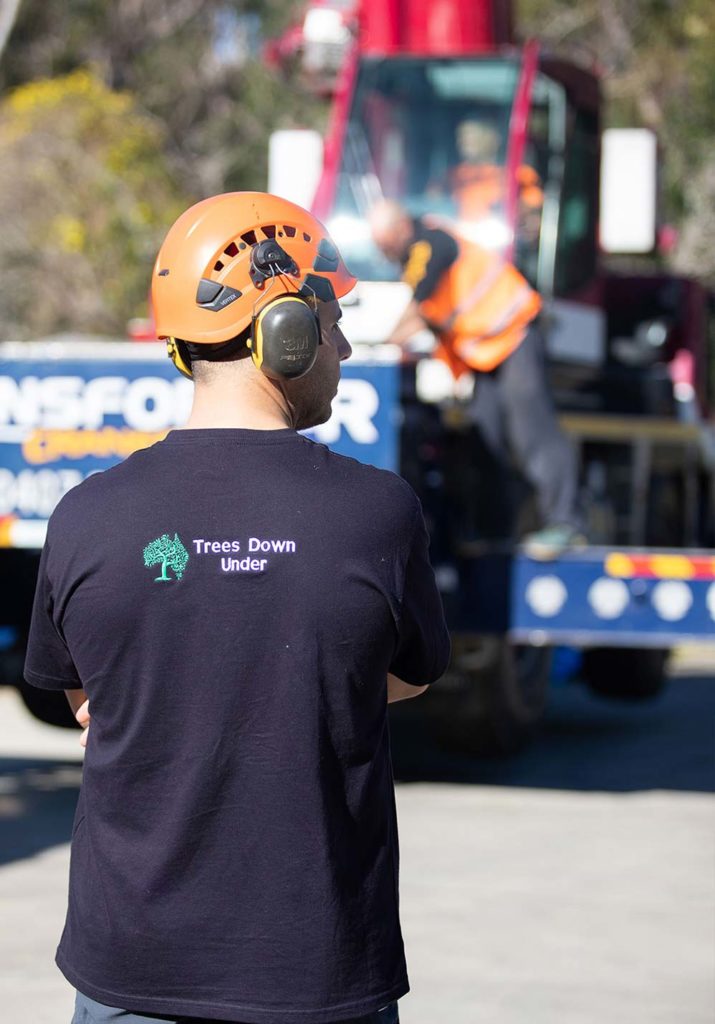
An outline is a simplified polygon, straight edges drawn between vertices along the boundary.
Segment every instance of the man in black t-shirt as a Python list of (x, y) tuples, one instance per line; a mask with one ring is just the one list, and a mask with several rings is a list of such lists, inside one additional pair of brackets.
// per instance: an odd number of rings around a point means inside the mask
[(251, 1024), (396, 1024), (398, 999), (409, 990), (399, 918), (397, 829), (386, 704), (422, 693), (447, 667), (449, 643), (419, 501), (402, 478), (333, 453), (296, 431), (326, 421), (349, 346), (339, 329), (339, 299), (354, 283), (322, 225), (298, 206), (259, 193), (234, 193), (204, 201), (185, 213), (170, 230), (154, 268), (153, 297), (157, 326), (177, 367), (195, 380), (195, 401), (187, 427), (68, 492), (52, 515), (40, 566), (25, 672), (31, 685), (65, 691), (85, 728), (85, 767), (73, 831), (68, 913), (56, 961), (78, 994), (74, 1024), (90, 1021), (227, 1021)]
[(385, 199), (371, 211), (370, 223), (373, 239), (386, 256), (403, 267), (403, 279), (412, 289), (412, 296), (386, 342), (401, 345), (428, 326), (439, 340), (438, 355), (447, 363), (456, 378), (468, 370), (475, 374), (474, 400), (468, 410), (491, 457), (500, 485), (491, 489), (490, 504), (494, 506), (493, 519), (502, 531), (512, 515), (503, 499), (507, 491), (504, 470), (508, 462), (507, 448), (511, 448), (523, 473), (535, 489), (543, 526), (522, 540), (526, 553), (544, 561), (560, 555), (567, 547), (583, 542), (578, 526), (577, 497), (578, 469), (575, 449), (559, 427), (547, 379), (543, 339), (537, 318), (542, 302), (514, 266), (497, 253), (491, 253), (421, 219), (411, 217), (399, 204)]

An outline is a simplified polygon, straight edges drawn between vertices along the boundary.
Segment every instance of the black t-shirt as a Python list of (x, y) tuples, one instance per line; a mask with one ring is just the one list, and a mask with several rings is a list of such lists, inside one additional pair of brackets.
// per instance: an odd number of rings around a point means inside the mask
[(90, 700), (91, 723), (73, 835), (68, 914), (56, 961), (72, 985), (100, 1002), (137, 1011), (278, 1024), (312, 1024), (364, 1015), (409, 991), (398, 912), (398, 846), (386, 703), (387, 671), (414, 685), (431, 683), (446, 669), (449, 643), (428, 552), (428, 540), (416, 495), (400, 477), (338, 455), (290, 430), (208, 429), (179, 431), (69, 492), (52, 515), (41, 563), (25, 672), (29, 682), (49, 690), (84, 687)]
[(412, 288), (414, 300), (419, 303), (431, 297), (435, 291), (443, 275), (456, 260), (459, 253), (457, 242), (449, 233), (437, 228), (427, 228), (420, 218), (414, 220), (414, 232), (413, 239), (403, 264), (403, 280)]

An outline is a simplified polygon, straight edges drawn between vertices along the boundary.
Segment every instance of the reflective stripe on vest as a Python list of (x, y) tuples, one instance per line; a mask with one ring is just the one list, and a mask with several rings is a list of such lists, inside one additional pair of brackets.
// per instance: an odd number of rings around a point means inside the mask
[(495, 260), (491, 268), (485, 273), (464, 298), (455, 308), (446, 321), (443, 329), (447, 332), (451, 330), (457, 318), (471, 309), (479, 303), (500, 277), (504, 266), (503, 262)]
[[(496, 261), (493, 265), (474, 286), (467, 295), (455, 308), (452, 313), (439, 329), (445, 332), (450, 332), (458, 318), (478, 305), (486, 296), (489, 291), (497, 282), (504, 271), (505, 265), (502, 261)], [(479, 337), (485, 339), (491, 338), (504, 332), (518, 313), (530, 303), (533, 291), (525, 281), (507, 305), (492, 322), (487, 331), (480, 333)]]
[(519, 289), (510, 303), (488, 333), (483, 334), (481, 337), (485, 339), (493, 337), (502, 333), (507, 329), (517, 314), (530, 303), (532, 294), (532, 289), (526, 284)]

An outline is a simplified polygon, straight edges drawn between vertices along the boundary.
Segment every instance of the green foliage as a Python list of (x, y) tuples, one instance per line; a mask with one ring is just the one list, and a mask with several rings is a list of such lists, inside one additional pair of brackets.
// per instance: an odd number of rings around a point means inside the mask
[(702, 276), (715, 277), (715, 252), (710, 243), (715, 224), (715, 155), (711, 142), (715, 129), (715, 5), (711, 0), (577, 0), (518, 0), (518, 22), (522, 37), (533, 36), (561, 54), (599, 66), (606, 103), (606, 126), (648, 126), (656, 131), (663, 147), (663, 217), (680, 228), (680, 242), (673, 261), (679, 269)]
[(49, 4), (44, 0), (24, 0), (5, 60), (0, 87), (16, 84), (41, 76), (50, 77), (90, 64), (109, 88), (131, 92), (143, 109), (160, 120), (166, 131), (165, 149), (185, 191), (197, 199), (226, 190), (265, 188), (268, 135), (275, 128), (319, 123), (326, 107), (307, 92), (294, 68), (279, 74), (263, 66), (262, 42), (279, 34), (304, 9), (301, 0), (137, 0), (119, 3), (114, 0), (76, 0), (69, 4)]
[(0, 87), (6, 98), (0, 109), (0, 172), (9, 186), (0, 200), (5, 231), (0, 243), (0, 310), (3, 337), (34, 337), (68, 329), (124, 336), (127, 318), (144, 312), (152, 263), (164, 233), (181, 209), (202, 197), (224, 191), (265, 188), (269, 134), (278, 127), (320, 125), (326, 106), (306, 91), (296, 70), (272, 71), (262, 61), (262, 41), (283, 30), (302, 6), (297, 0), (122, 0), (74, 0), (70, 3), (24, 0), (0, 68)]
[(4, 227), (0, 240), (0, 318), (5, 336), (37, 336), (68, 328), (100, 333), (123, 332), (127, 317), (137, 312), (147, 296), (147, 268), (163, 236), (166, 215), (177, 216), (186, 200), (168, 172), (163, 150), (164, 136), (159, 124), (138, 111), (131, 95), (111, 91), (89, 71), (77, 71), (66, 77), (34, 81), (9, 92), (0, 105), (0, 175), (4, 184), (0, 196), (0, 214)]
[(171, 568), (174, 572), (177, 579), (181, 580), (190, 555), (175, 532), (173, 541), (167, 533), (149, 543), (144, 549), (143, 554), (145, 567), (162, 564), (162, 574), (154, 581), (168, 581), (167, 568)]

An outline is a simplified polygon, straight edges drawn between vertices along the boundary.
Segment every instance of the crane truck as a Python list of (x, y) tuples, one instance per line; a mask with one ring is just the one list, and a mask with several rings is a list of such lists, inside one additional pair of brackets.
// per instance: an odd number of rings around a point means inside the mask
[[(271, 141), (269, 189), (311, 207), (327, 225), (360, 283), (343, 304), (345, 328), (355, 353), (345, 367), (332, 419), (313, 435), (336, 450), (403, 474), (422, 499), (453, 642), (453, 661), (443, 682), (419, 702), (442, 738), (475, 749), (512, 750), (530, 735), (545, 711), (553, 649), (559, 644), (580, 652), (581, 676), (598, 694), (634, 700), (655, 696), (663, 686), (669, 649), (687, 640), (715, 640), (715, 354), (711, 296), (700, 283), (663, 272), (615, 275), (604, 261), (604, 250), (649, 253), (656, 243), (654, 139), (647, 133), (604, 134), (597, 74), (542, 50), (536, 42), (515, 46), (509, 3), (402, 0), (321, 1), (309, 5), (303, 25), (273, 55), (299, 47), (319, 88), (332, 92), (332, 117), (326, 140), (306, 131), (278, 132)], [(551, 382), (563, 425), (578, 446), (587, 545), (546, 564), (529, 559), (519, 546), (519, 537), (535, 523), (528, 486), (514, 472), (507, 496), (491, 485), (478, 434), (464, 413), (470, 378), (455, 383), (431, 351), (433, 339), (422, 336), (408, 355), (383, 342), (410, 295), (398, 272), (372, 245), (365, 219), (371, 204), (381, 197), (395, 197), (414, 214), (439, 218), (456, 232), (513, 260), (543, 297)], [(159, 343), (80, 342), (73, 338), (0, 345), (0, 680), (17, 685), (32, 712), (49, 722), (69, 719), (61, 700), (22, 684), (21, 667), (37, 564), (49, 514), (65, 490), (185, 421), (192, 384), (176, 377)], [(464, 215), (450, 186), (453, 170), (465, 157), (465, 138), (480, 131), (492, 140), (493, 201), (477, 215)], [(522, 169), (527, 167), (538, 201), (525, 209)]]
[[(465, 417), (463, 398), (475, 381), (455, 380), (428, 352), (401, 367), (399, 469), (418, 490), (430, 521), (436, 562), (453, 631), (454, 655), (450, 673), (430, 699), (429, 712), (454, 739), (509, 748), (529, 733), (544, 711), (551, 651), (556, 643), (582, 648), (581, 674), (596, 692), (632, 700), (656, 695), (664, 684), (668, 649), (685, 637), (714, 639), (715, 430), (712, 419), (715, 379), (712, 295), (701, 283), (664, 272), (615, 273), (604, 259), (608, 253), (651, 254), (657, 246), (657, 139), (647, 130), (602, 131), (603, 105), (597, 72), (550, 53), (533, 40), (515, 46), (512, 5), (502, 0), (425, 4), (417, 0), (364, 0), (352, 5), (323, 0), (308, 7), (303, 27), (302, 49), (309, 69), (324, 89), (334, 68), (332, 121), (323, 148), (302, 133), (277, 138), (270, 163), (273, 189), (303, 189), (301, 197), (328, 226), (360, 283), (345, 305), (345, 331), (354, 342), (380, 347), (410, 295), (397, 266), (388, 262), (371, 241), (366, 215), (374, 202), (386, 197), (515, 263), (543, 299), (551, 382), (562, 423), (579, 449), (584, 521), (590, 545), (544, 566), (524, 556), (517, 540), (533, 524), (533, 503), (517, 478), (507, 508), (494, 489), (476, 430)], [(512, 545), (493, 543), (511, 510)]]

